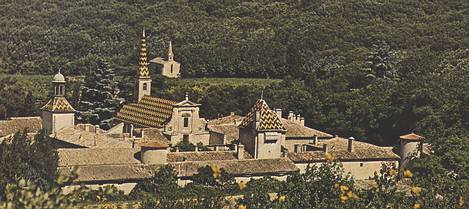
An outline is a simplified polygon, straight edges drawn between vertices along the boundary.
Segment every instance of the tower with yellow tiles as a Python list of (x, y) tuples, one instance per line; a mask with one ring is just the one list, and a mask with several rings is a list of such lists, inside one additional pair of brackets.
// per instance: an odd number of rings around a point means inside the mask
[(48, 103), (41, 108), (42, 114), (42, 124), (43, 128), (47, 134), (52, 134), (61, 129), (75, 126), (75, 110), (70, 104), (65, 97), (65, 86), (66, 82), (64, 77), (59, 71), (53, 78), (52, 84), (53, 82), (54, 93), (52, 97), (48, 102)]
[(151, 93), (151, 84), (152, 80), (150, 76), (150, 73), (148, 65), (149, 65), (147, 57), (147, 50), (146, 39), (145, 30), (143, 29), (141, 40), (140, 54), (139, 63), (138, 75), (136, 88), (136, 97), (137, 101), (135, 102), (139, 102), (143, 97), (143, 96), (148, 95), (148, 97)]

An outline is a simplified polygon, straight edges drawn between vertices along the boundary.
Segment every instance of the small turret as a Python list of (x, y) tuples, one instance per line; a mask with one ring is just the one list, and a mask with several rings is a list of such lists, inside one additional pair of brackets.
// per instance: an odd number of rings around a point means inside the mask
[(56, 132), (61, 129), (69, 127), (73, 127), (75, 123), (74, 121), (75, 117), (75, 110), (70, 104), (65, 97), (65, 86), (66, 82), (64, 77), (60, 71), (54, 76), (52, 81), (53, 87), (54, 92), (52, 98), (48, 102), (48, 103), (41, 108), (42, 114), (42, 124), (46, 134), (51, 134)]
[(400, 151), (401, 162), (400, 167), (403, 169), (407, 168), (409, 165), (410, 160), (414, 157), (420, 157), (421, 152), (420, 147), (421, 149), (421, 144), (424, 139), (425, 138), (414, 133), (404, 135), (400, 136), (400, 146), (401, 144)]

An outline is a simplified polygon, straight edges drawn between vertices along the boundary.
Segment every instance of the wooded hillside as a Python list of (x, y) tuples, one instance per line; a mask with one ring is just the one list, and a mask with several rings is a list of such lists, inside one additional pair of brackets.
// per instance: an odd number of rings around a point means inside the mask
[(262, 77), (280, 78), (288, 74), (300, 78), (305, 74), (319, 70), (324, 63), (343, 64), (348, 71), (355, 71), (364, 66), (367, 55), (372, 49), (372, 45), (385, 42), (394, 50), (398, 50), (404, 58), (425, 52), (430, 54), (424, 62), (432, 66), (432, 55), (460, 48), (467, 48), (469, 44), (468, 21), (468, 2), (463, 0), (442, 1), (414, 0), (379, 0), (373, 1), (353, 0), (339, 1), (317, 0), (261, 0), (257, 1), (237, 0), (166, 0), (162, 1), (140, 0), (83, 0), (71, 1), (49, 0), (3, 0), (0, 4), (0, 72), (30, 74), (51, 74), (60, 68), (67, 74), (85, 74), (96, 62), (98, 58), (108, 59), (112, 66), (121, 66), (127, 70), (137, 62), (139, 35), (144, 26), (150, 35), (149, 42), (150, 57), (164, 56), (169, 39), (173, 41), (175, 58), (183, 64), (183, 75), (187, 77), (209, 76)]

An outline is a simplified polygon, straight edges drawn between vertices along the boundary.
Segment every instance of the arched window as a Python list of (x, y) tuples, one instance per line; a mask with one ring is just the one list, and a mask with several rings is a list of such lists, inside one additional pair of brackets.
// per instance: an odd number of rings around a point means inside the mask
[(143, 90), (146, 91), (147, 89), (147, 83), (144, 83), (143, 86)]
[(170, 71), (172, 75), (173, 73), (173, 64), (171, 64), (171, 70)]

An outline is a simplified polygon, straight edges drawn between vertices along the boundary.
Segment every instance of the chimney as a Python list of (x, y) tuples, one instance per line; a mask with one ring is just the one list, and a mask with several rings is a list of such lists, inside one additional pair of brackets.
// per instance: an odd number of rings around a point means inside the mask
[(243, 144), (239, 144), (237, 148), (237, 159), (241, 160), (244, 159), (244, 146)]
[(353, 144), (354, 138), (353, 137), (349, 137), (348, 140), (348, 152), (353, 152)]
[(235, 112), (230, 112), (230, 116), (234, 116), (235, 114)]
[(305, 121), (304, 117), (300, 117), (299, 124), (300, 122), (300, 125), (304, 126), (305, 125)]
[(133, 138), (134, 136), (134, 128), (133, 124), (130, 124), (130, 138)]
[(294, 115), (293, 111), (289, 111), (288, 118), (287, 119), (291, 121), (294, 121)]
[(326, 144), (324, 144), (323, 147), (323, 151), (326, 153), (330, 152), (329, 151), (328, 145)]
[(275, 109), (275, 112), (278, 118), (281, 119), (282, 117), (282, 109)]
[(98, 133), (99, 127), (99, 125), (95, 125), (94, 130), (95, 133)]
[(298, 114), (295, 119), (295, 122), (299, 122), (301, 117), (301, 116), (302, 115)]
[(349, 152), (353, 152), (353, 140), (355, 140), (355, 138), (351, 137), (349, 137), (348, 140), (348, 144), (347, 149)]

